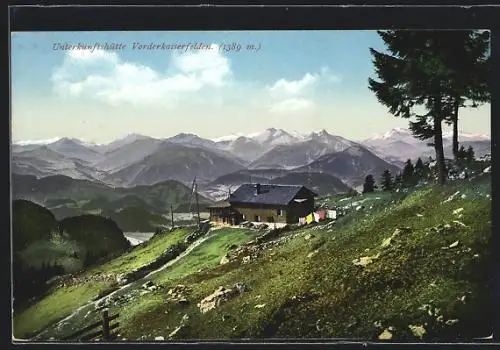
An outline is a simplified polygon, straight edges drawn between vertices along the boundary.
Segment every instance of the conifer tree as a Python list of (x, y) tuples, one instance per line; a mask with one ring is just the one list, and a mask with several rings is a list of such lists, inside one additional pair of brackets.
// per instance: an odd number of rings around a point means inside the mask
[(479, 31), (450, 31), (441, 35), (446, 35), (447, 40), (444, 40), (441, 45), (441, 50), (445, 51), (444, 57), (445, 63), (451, 70), (450, 86), (451, 92), (449, 99), (453, 106), (452, 114), (445, 120), (448, 124), (453, 124), (452, 145), (452, 149), (455, 160), (457, 159), (459, 147), (458, 138), (458, 114), (461, 107), (477, 108), (482, 104), (490, 102), (491, 98), (489, 83), (489, 66), (490, 36), (488, 31)]
[(381, 187), (383, 191), (392, 191), (394, 188), (394, 184), (393, 177), (390, 171), (388, 169), (384, 171), (381, 178)]
[(467, 151), (463, 145), (461, 145), (455, 157), (456, 163), (460, 166), (465, 166), (467, 162)]
[(415, 162), (414, 171), (415, 175), (417, 179), (418, 180), (419, 180), (425, 177), (425, 167), (421, 158), (418, 158), (416, 164)]
[(402, 172), (402, 182), (404, 186), (409, 186), (413, 184), (414, 184), (415, 174), (415, 170), (413, 165), (411, 159), (408, 159), (405, 163), (405, 165)]
[(402, 183), (402, 175), (400, 171), (398, 174), (397, 173), (394, 179), (394, 187), (397, 188), (401, 187)]
[(372, 175), (370, 174), (365, 177), (365, 181), (363, 185), (363, 192), (361, 193), (367, 193), (374, 192), (374, 191), (376, 187), (374, 179)]
[(472, 164), (475, 159), (475, 156), (474, 151), (472, 146), (469, 146), (467, 150), (467, 151), (464, 152), (464, 156), (465, 160), (468, 165)]
[[(444, 184), (446, 177), (442, 131), (442, 123), (451, 121), (455, 126), (458, 122), (458, 109), (465, 100), (472, 100), (476, 104), (489, 100), (487, 83), (488, 60), (480, 54), (489, 40), (483, 32), (471, 31), (424, 31), (391, 30), (378, 32), (385, 44), (389, 54), (370, 49), (379, 81), (369, 78), (369, 87), (376, 95), (378, 100), (387, 107), (394, 116), (410, 119), (410, 129), (415, 137), (422, 140), (433, 139), (429, 144), (433, 146), (436, 154), (436, 167), (439, 183)], [(470, 69), (466, 72), (463, 67), (464, 63)], [(416, 110), (425, 110), (420, 115)]]

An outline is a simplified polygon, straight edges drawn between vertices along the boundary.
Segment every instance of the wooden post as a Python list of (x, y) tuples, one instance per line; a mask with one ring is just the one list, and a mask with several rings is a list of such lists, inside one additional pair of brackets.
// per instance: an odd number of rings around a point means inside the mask
[(174, 228), (174, 218), (173, 205), (169, 206), (171, 207), (171, 225), (173, 231)]
[(108, 309), (104, 309), (102, 313), (103, 321), (103, 325), (102, 323), (103, 329), (103, 340), (105, 340), (105, 341), (110, 339), (109, 319)]

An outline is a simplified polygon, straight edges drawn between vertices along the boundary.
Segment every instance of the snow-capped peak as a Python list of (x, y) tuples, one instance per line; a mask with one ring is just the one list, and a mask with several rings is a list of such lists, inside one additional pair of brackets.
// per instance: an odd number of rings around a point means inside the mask
[[(387, 132), (362, 141), (365, 144), (377, 147), (394, 147), (394, 142), (400, 142), (419, 147), (426, 142), (422, 141), (412, 135), (412, 134), (408, 129), (400, 128), (393, 128)], [(485, 141), (490, 140), (490, 136), (488, 135), (477, 133), (466, 133), (459, 130), (458, 138), (460, 142), (467, 141)], [(443, 129), (443, 139), (450, 142), (454, 132), (448, 128)]]
[(13, 141), (13, 144), (22, 146), (31, 145), (46, 145), (59, 141), (63, 139), (62, 137), (54, 137), (56, 138), (37, 140), (25, 140)]
[(407, 129), (398, 127), (392, 129), (377, 138), (386, 139), (388, 139), (400, 136), (406, 137), (407, 136), (411, 136), (411, 132)]
[(273, 145), (283, 144), (287, 144), (296, 141), (296, 138), (291, 135), (282, 129), (269, 128), (264, 131), (247, 135), (255, 141), (261, 143), (269, 143)]
[(298, 139), (306, 139), (311, 135), (307, 133), (302, 133), (296, 130), (294, 130), (290, 132), (291, 133), (289, 134)]
[(235, 133), (237, 134), (232, 134), (219, 137), (215, 138), (210, 139), (215, 142), (233, 141), (239, 138), (239, 137), (246, 136), (242, 133)]
[[(459, 132), (458, 135), (459, 140), (464, 141), (479, 141), (490, 140), (490, 135), (478, 133), (467, 133)], [(443, 138), (447, 139), (451, 139), (453, 137), (453, 133), (452, 131), (448, 131), (444, 133), (443, 134)]]
[(240, 137), (245, 137), (259, 143), (268, 143), (272, 145), (285, 144), (289, 144), (291, 143), (314, 139), (326, 141), (330, 138), (335, 137), (325, 129), (323, 129), (317, 132), (311, 132), (305, 133), (294, 130), (289, 132), (280, 128), (268, 128), (263, 131), (251, 133), (250, 134), (234, 133), (226, 136), (222, 136), (217, 138), (213, 138), (212, 141), (218, 142), (227, 141), (234, 141)]

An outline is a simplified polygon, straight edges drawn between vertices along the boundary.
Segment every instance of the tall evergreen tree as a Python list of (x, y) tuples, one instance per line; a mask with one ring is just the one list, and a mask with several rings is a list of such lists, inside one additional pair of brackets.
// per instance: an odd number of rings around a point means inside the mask
[(489, 66), (490, 36), (488, 31), (447, 31), (440, 34), (446, 37), (441, 44), (441, 48), (444, 52), (445, 63), (451, 70), (450, 88), (451, 92), (449, 100), (453, 107), (452, 113), (447, 117), (446, 122), (453, 125), (452, 145), (453, 155), (457, 159), (459, 147), (458, 138), (458, 118), (459, 108), (464, 107), (470, 107), (475, 108), (484, 103), (490, 102), (491, 97), (489, 85)]
[(455, 158), (456, 162), (459, 166), (465, 166), (467, 163), (467, 151), (463, 145), (460, 146)]
[[(465, 78), (465, 74), (459, 78), (458, 73), (463, 72), (463, 68), (450, 63), (452, 42), (455, 46), (459, 46), (460, 40), (456, 39), (454, 34), (458, 39), (460, 31), (378, 31), (390, 54), (383, 53), (370, 48), (377, 76), (380, 81), (369, 78), (369, 88), (374, 92), (381, 103), (388, 107), (390, 112), (397, 117), (411, 118), (410, 129), (414, 136), (422, 140), (433, 139), (430, 144), (434, 147), (436, 154), (436, 165), (439, 183), (444, 184), (446, 177), (442, 132), (442, 123), (450, 121), (457, 107), (457, 96), (464, 96), (468, 99), (480, 101), (487, 100), (485, 77), (487, 66), (487, 61), (470, 67), (474, 68), (473, 73)], [(463, 56), (463, 51), (476, 47), (472, 44), (457, 53)], [(465, 62), (471, 62), (472, 55), (459, 59)], [(425, 111), (421, 114), (417, 113), (416, 109)], [(463, 33), (474, 33), (461, 31)]]
[(425, 167), (421, 158), (418, 158), (416, 164), (415, 162), (414, 171), (415, 175), (419, 180), (425, 177)]
[(472, 146), (469, 146), (467, 150), (467, 151), (464, 152), (464, 157), (468, 165), (473, 164), (471, 163), (475, 160), (475, 156), (474, 151)]
[(365, 193), (374, 192), (374, 191), (377, 186), (375, 185), (375, 181), (372, 175), (370, 174), (365, 177), (365, 181), (363, 185), (363, 192), (361, 193)]
[(381, 180), (381, 187), (383, 191), (392, 191), (394, 188), (394, 184), (393, 177), (390, 171), (391, 170), (385, 170), (382, 175)]
[(400, 171), (398, 174), (397, 173), (394, 179), (394, 186), (395, 188), (399, 188), (402, 184), (402, 175)]
[(415, 174), (415, 170), (413, 165), (411, 159), (408, 159), (405, 163), (405, 165), (402, 172), (402, 181), (403, 185), (408, 186), (412, 185), (414, 184)]
[(462, 145), (461, 145), (458, 151), (458, 159), (460, 160), (464, 160), (466, 156), (466, 151), (464, 146)]

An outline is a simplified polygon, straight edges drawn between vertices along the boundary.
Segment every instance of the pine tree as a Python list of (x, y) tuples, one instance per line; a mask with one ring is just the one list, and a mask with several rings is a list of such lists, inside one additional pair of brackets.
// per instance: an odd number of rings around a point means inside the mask
[(475, 159), (475, 156), (474, 151), (472, 146), (469, 146), (467, 150), (467, 151), (464, 152), (464, 157), (467, 164), (469, 165), (473, 163)]
[(415, 170), (411, 160), (412, 159), (408, 159), (405, 163), (405, 165), (402, 172), (402, 182), (404, 186), (410, 186), (414, 184), (415, 176)]
[(464, 146), (462, 145), (461, 145), (455, 157), (455, 159), (456, 163), (460, 166), (465, 166), (465, 165), (467, 161), (467, 151), (466, 151)]
[(382, 175), (381, 178), (381, 187), (383, 191), (392, 191), (394, 188), (394, 184), (393, 177), (390, 171), (391, 170), (385, 170)]
[(363, 185), (363, 192), (361, 193), (365, 193), (374, 192), (374, 191), (376, 187), (374, 179), (372, 175), (370, 174), (365, 177), (365, 181)]
[(394, 187), (397, 188), (401, 187), (402, 183), (402, 175), (400, 171), (398, 174), (396, 174), (394, 181)]
[[(383, 53), (370, 48), (376, 72), (380, 81), (369, 78), (369, 88), (376, 94), (378, 101), (389, 108), (389, 112), (395, 116), (410, 119), (410, 129), (414, 136), (422, 140), (433, 138), (432, 144), (436, 153), (436, 167), (439, 183), (444, 184), (446, 177), (442, 131), (442, 121), (457, 123), (458, 119), (454, 117), (463, 98), (479, 102), (488, 100), (487, 83), (488, 59), (482, 59), (478, 53), (489, 39), (482, 33), (471, 31), (390, 31), (378, 31), (390, 54)], [(456, 61), (468, 64), (469, 73)], [(420, 114), (416, 113), (417, 108), (426, 112)], [(456, 48), (460, 48), (457, 59)]]
[[(443, 84), (445, 73), (443, 63), (433, 50), (433, 42), (436, 38), (436, 32), (428, 31), (378, 31), (390, 54), (379, 52), (371, 48), (375, 69), (380, 81), (369, 78), (369, 87), (376, 95), (378, 100), (389, 108), (389, 112), (397, 117), (410, 118), (417, 120), (409, 123), (413, 135), (420, 139), (424, 140), (434, 137), (433, 145), (436, 153), (439, 183), (445, 183), (444, 155), (441, 124), (446, 115), (443, 102), (444, 88)], [(427, 112), (421, 115), (416, 113), (413, 108), (417, 106), (423, 106)]]
[(465, 160), (466, 156), (466, 151), (464, 146), (462, 145), (461, 145), (459, 150), (458, 153), (458, 157), (459, 155), (458, 159), (463, 160)]
[(415, 162), (414, 171), (415, 175), (417, 179), (418, 180), (419, 180), (425, 177), (425, 167), (421, 158), (418, 158), (416, 164)]
[(450, 100), (453, 105), (453, 110), (446, 122), (453, 125), (452, 145), (453, 155), (457, 159), (459, 147), (458, 138), (458, 115), (460, 107), (469, 107), (476, 108), (485, 103), (490, 102), (491, 98), (490, 89), (488, 85), (489, 70), (490, 60), (489, 56), (490, 46), (490, 36), (488, 31), (450, 31), (446, 34), (447, 40), (443, 41), (441, 48), (446, 52), (444, 56), (446, 65), (451, 69), (450, 90), (451, 88)]

